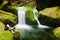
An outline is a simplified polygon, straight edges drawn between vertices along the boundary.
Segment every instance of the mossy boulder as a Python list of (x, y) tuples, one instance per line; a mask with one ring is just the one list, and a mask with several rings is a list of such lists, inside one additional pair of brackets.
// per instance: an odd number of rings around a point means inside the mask
[(27, 11), (26, 12), (26, 23), (30, 25), (37, 25), (37, 23), (34, 16), (33, 10), (34, 8), (30, 6), (26, 6)]
[(22, 38), (22, 33), (17, 29), (15, 29), (15, 33), (13, 35), (13, 40), (21, 40)]
[(60, 26), (60, 7), (59, 6), (55, 6), (57, 7), (45, 8), (45, 9), (40, 11), (39, 14), (39, 18), (38, 18), (41, 24), (50, 26), (55, 27), (56, 27)]
[(5, 5), (2, 9), (2, 10), (15, 14), (16, 16), (18, 12), (17, 11), (18, 6), (12, 5)]
[(21, 39), (21, 35), (20, 32), (15, 30), (15, 33), (13, 35), (8, 29), (7, 31), (6, 31), (1, 32), (0, 30), (0, 40), (20, 40)]
[(2, 34), (0, 30), (0, 40), (12, 40), (13, 39), (12, 34), (10, 31), (3, 31)]
[(11, 13), (0, 10), (0, 21), (1, 21), (6, 24), (10, 24), (12, 26), (16, 24), (17, 22), (17, 16)]
[(55, 37), (60, 38), (60, 27), (57, 27), (57, 28), (53, 30), (53, 33)]
[(0, 22), (0, 40), (12, 40), (13, 38), (12, 37), (12, 33), (9, 31), (7, 30), (6, 32), (4, 29), (5, 26), (3, 22)]
[(9, 30), (4, 30), (5, 26), (3, 22), (0, 22), (0, 40), (20, 40), (22, 37), (22, 33), (17, 29), (16, 28), (14, 33), (13, 35)]
[(3, 32), (4, 30), (5, 25), (4, 24), (3, 22), (0, 22), (0, 31)]

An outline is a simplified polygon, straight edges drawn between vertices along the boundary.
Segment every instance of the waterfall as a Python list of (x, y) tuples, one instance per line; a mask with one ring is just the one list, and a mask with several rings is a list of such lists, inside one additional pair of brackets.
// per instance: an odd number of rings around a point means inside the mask
[(17, 28), (30, 30), (31, 29), (33, 29), (28, 25), (26, 24), (25, 19), (25, 15), (26, 9), (23, 5), (22, 7), (18, 7), (17, 11), (18, 9), (18, 23), (15, 27)]
[[(26, 24), (25, 19), (25, 14), (27, 9), (23, 6), (21, 7), (19, 7), (17, 8), (18, 12), (18, 24), (11, 28), (14, 29), (15, 28), (19, 30), (21, 31), (19, 32), (21, 32), (23, 37), (26, 37), (27, 34), (29, 34), (29, 31), (34, 30), (36, 29), (32, 28), (32, 26)], [(35, 7), (33, 10), (34, 14), (34, 16), (38, 24), (38, 27), (36, 28), (48, 28), (48, 26), (42, 25), (40, 23), (38, 19), (38, 12)], [(6, 25), (10, 28), (8, 29), (11, 29), (9, 25)], [(10, 31), (13, 33), (14, 33), (13, 30)]]
[(27, 32), (31, 30), (32, 29), (33, 29), (31, 26), (26, 24), (25, 19), (25, 15), (26, 9), (23, 5), (22, 7), (18, 7), (17, 11), (18, 9), (18, 24), (14, 26), (16, 28), (22, 32), (23, 36), (24, 38), (26, 34), (26, 32)]
[(18, 7), (18, 24), (23, 25), (25, 25), (25, 8), (23, 7)]
[(41, 24), (38, 19), (38, 12), (36, 8), (34, 8), (33, 13), (34, 11), (34, 16), (38, 24), (38, 28), (50, 28), (48, 26), (42, 25)]

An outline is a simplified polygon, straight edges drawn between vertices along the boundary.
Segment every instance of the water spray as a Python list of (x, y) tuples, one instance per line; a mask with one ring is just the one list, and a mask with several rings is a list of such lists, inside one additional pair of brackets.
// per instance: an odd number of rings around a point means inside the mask
[(11, 27), (8, 23), (6, 26), (7, 30), (8, 30), (12, 33), (14, 33), (14, 31), (15, 27)]

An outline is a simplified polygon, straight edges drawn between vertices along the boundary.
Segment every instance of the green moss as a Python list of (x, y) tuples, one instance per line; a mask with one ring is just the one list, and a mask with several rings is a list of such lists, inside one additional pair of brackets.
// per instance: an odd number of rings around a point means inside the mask
[(4, 26), (3, 22), (0, 22), (0, 40), (12, 40), (13, 38), (13, 36), (11, 32), (7, 30), (7, 31), (4, 30), (5, 24)]
[(22, 38), (22, 34), (19, 30), (15, 29), (15, 33), (13, 34), (8, 30), (4, 30), (5, 25), (1, 22), (0, 23), (0, 40), (20, 40)]
[(57, 28), (53, 30), (54, 37), (55, 36), (57, 36), (55, 37), (60, 38), (60, 27), (57, 27)]
[(20, 31), (15, 30), (15, 33), (13, 35), (10, 31), (6, 30), (8, 31), (6, 31), (1, 32), (0, 30), (0, 40), (20, 40), (22, 37), (22, 33), (21, 35)]
[(19, 30), (15, 29), (15, 33), (13, 35), (13, 40), (21, 40), (22, 38), (22, 34)]
[(59, 6), (55, 6), (57, 7), (45, 8), (45, 9), (40, 11), (39, 13), (39, 17), (40, 23), (46, 25), (54, 27), (60, 26), (60, 7)]
[(46, 8), (43, 10), (38, 13), (41, 14), (54, 18), (60, 18), (60, 9), (57, 5), (57, 7)]
[(1, 33), (0, 31), (0, 40), (12, 40), (13, 39), (12, 34), (12, 33), (8, 31), (4, 31)]
[(4, 30), (5, 25), (4, 24), (3, 22), (0, 22), (0, 32), (3, 32)]
[(25, 8), (27, 8), (26, 15), (26, 20), (27, 24), (36, 25), (37, 24), (35, 19), (34, 16), (33, 9), (35, 9), (28, 6)]
[(3, 7), (2, 10), (12, 13), (16, 15), (17, 15), (18, 11), (17, 13), (17, 8), (18, 6), (11, 5), (7, 5)]
[[(8, 23), (9, 24), (11, 23), (11, 25), (13, 25), (16, 24), (17, 21), (17, 16), (11, 13), (0, 10), (0, 21), (4, 22), (4, 23)], [(9, 22), (10, 22), (10, 23)]]

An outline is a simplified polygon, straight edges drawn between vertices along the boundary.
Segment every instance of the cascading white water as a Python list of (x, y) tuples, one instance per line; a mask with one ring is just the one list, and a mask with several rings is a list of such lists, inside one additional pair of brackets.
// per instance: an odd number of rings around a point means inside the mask
[(26, 24), (25, 21), (25, 15), (26, 9), (23, 5), (22, 7), (18, 7), (17, 11), (18, 9), (18, 23), (15, 27), (20, 29), (24, 29), (28, 30), (32, 29), (32, 27)]
[(26, 9), (23, 7), (18, 7), (18, 24), (23, 25), (25, 25), (25, 13)]
[[(29, 24), (28, 26), (25, 22), (25, 15), (26, 9), (23, 5), (22, 7), (18, 7), (17, 11), (18, 9), (18, 24), (13, 27), (14, 29), (14, 27), (21, 31), (23, 35), (21, 36), (26, 37), (26, 35), (29, 33), (27, 32), (33, 29), (34, 30), (34, 28), (32, 28)], [(38, 14), (37, 14), (38, 12), (35, 7), (33, 11), (34, 12), (34, 16), (38, 24), (38, 27), (41, 28), (48, 28), (48, 26), (41, 25), (38, 19)], [(6, 26), (11, 27), (9, 25)]]
[(34, 16), (38, 24), (38, 27), (41, 28), (50, 28), (48, 26), (42, 25), (40, 23), (38, 19), (38, 12), (36, 8), (34, 8), (33, 13), (34, 11)]
[(40, 23), (38, 19), (38, 12), (36, 8), (32, 11), (34, 12), (34, 16), (38, 24), (39, 26), (40, 24)]
[(17, 11), (18, 9), (18, 24), (14, 26), (14, 27), (18, 29), (22, 32), (23, 36), (24, 38), (25, 36), (23, 35), (26, 35), (26, 32), (31, 30), (32, 29), (33, 29), (31, 26), (26, 24), (25, 21), (25, 15), (26, 9), (23, 5), (22, 7), (18, 7)]
[[(17, 11), (18, 9), (18, 24), (14, 27), (16, 28), (20, 30), (20, 31), (29, 30), (33, 29), (33, 28), (25, 23), (25, 13), (27, 9), (23, 6), (22, 7), (18, 7)], [(41, 25), (38, 19), (38, 14), (37, 14), (38, 12), (35, 7), (33, 11), (34, 12), (34, 16), (38, 24), (38, 27), (41, 28), (48, 28), (48, 26)]]

